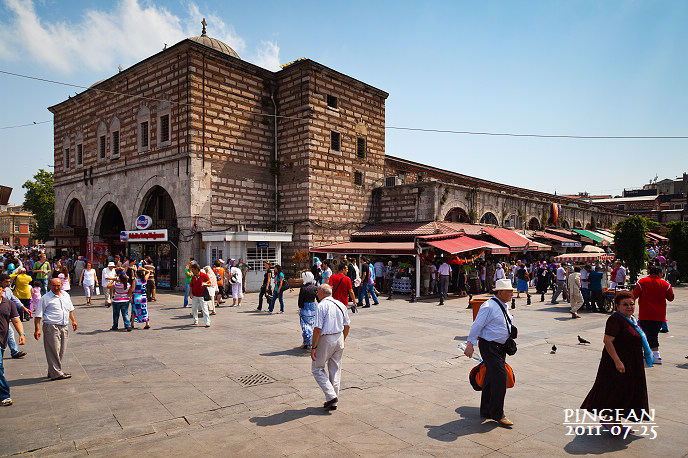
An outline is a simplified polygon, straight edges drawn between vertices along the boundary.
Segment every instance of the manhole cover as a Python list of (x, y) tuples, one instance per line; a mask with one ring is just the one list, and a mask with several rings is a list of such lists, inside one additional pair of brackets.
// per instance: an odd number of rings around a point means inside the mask
[(235, 379), (235, 381), (242, 385), (247, 387), (271, 383), (275, 381), (274, 379), (264, 374), (261, 373), (257, 374), (246, 375)]

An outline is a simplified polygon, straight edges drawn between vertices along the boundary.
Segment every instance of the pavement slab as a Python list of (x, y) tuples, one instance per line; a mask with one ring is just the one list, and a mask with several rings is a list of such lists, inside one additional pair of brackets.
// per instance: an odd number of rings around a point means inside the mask
[[(537, 302), (525, 307), (525, 298), (517, 299), (513, 312), (519, 329), (519, 352), (508, 360), (516, 375), (516, 387), (507, 391), (505, 411), (516, 424), (509, 429), (478, 417), (480, 394), (470, 387), (467, 374), (476, 363), (464, 357), (456, 345), (468, 335), (473, 316), (465, 298), (450, 297), (441, 308), (431, 301), (411, 303), (404, 299), (381, 299), (380, 305), (351, 314), (352, 328), (345, 348), (338, 410), (331, 412), (323, 410), (324, 396), (312, 378), (309, 352), (297, 348), (301, 343), (296, 291), (285, 293), (285, 313), (281, 315), (254, 311), (258, 295), (247, 293), (241, 307), (218, 307), (210, 328), (192, 325), (189, 309), (182, 309), (182, 295), (158, 291), (158, 301), (150, 304), (151, 330), (111, 331), (111, 309), (104, 308), (102, 296), (89, 308), (78, 290), (73, 297), (80, 330), (71, 333), (63, 368), (74, 375), (68, 380), (49, 382), (42, 345), (31, 338), (23, 349), (29, 353), (23, 360), (4, 359), (5, 369), (15, 404), (0, 409), (0, 455), (61, 456), (207, 456), (293, 457), (317, 455), (326, 449), (331, 456), (483, 456), (498, 457), (586, 455), (683, 457), (688, 452), (688, 385), (686, 381), (688, 338), (688, 288), (677, 287), (675, 300), (668, 308), (670, 334), (659, 334), (664, 365), (646, 369), (650, 406), (656, 410), (657, 440), (638, 433), (624, 439), (607, 433), (588, 436), (567, 435), (563, 409), (577, 409), (593, 384), (602, 350), (602, 336), (608, 315), (582, 312), (582, 319), (571, 320), (564, 302), (556, 305)], [(266, 383), (245, 387), (240, 377), (264, 374)], [(578, 334), (592, 342), (588, 345), (578, 345)], [(557, 354), (550, 354), (552, 344), (558, 345)]]

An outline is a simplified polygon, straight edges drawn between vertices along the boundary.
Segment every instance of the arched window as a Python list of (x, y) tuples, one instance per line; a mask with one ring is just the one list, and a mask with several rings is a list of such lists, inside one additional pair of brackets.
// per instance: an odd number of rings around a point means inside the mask
[(97, 157), (99, 162), (105, 161), (106, 157), (106, 149), (107, 127), (105, 122), (101, 121), (98, 127), (97, 132), (97, 146), (98, 144)]
[(119, 158), (120, 154), (120, 123), (118, 118), (114, 117), (110, 124), (110, 155), (111, 159), (115, 159)]
[(146, 152), (150, 150), (150, 111), (148, 107), (142, 106), (139, 111), (137, 115), (137, 126), (138, 124), (137, 136), (138, 152)]
[(541, 229), (541, 225), (538, 219), (534, 217), (530, 219), (528, 223), (528, 229), (531, 230), (539, 230)]
[(466, 223), (470, 223), (470, 219), (466, 212), (460, 207), (455, 207), (448, 212), (444, 219), (445, 221), (449, 222)]
[(77, 168), (82, 167), (84, 162), (83, 141), (83, 135), (81, 131), (78, 131), (75, 138), (75, 163)]
[(497, 218), (493, 213), (489, 212), (487, 212), (482, 216), (480, 220), (480, 224), (494, 225), (497, 226), (499, 225)]

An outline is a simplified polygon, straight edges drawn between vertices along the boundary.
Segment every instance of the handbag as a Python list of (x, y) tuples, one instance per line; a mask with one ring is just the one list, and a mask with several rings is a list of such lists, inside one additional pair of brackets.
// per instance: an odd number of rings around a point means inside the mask
[(205, 287), (203, 293), (203, 300), (206, 301), (210, 301), (211, 299), (210, 292), (209, 294), (208, 287)]
[[(483, 387), (485, 377), (486, 367), (483, 361), (478, 364), (478, 365), (471, 369), (469, 376), (469, 381), (471, 385), (475, 391), (481, 391)], [(515, 376), (513, 370), (509, 364), (505, 362), (505, 367), (507, 374), (507, 388), (512, 388), (515, 384)]]
[(517, 352), (517, 345), (514, 339), (517, 338), (518, 332), (516, 327), (512, 323), (508, 316), (504, 307), (502, 306), (501, 301), (497, 300), (498, 303), (504, 315), (506, 323), (508, 323), (509, 332), (509, 336), (503, 345), (505, 351), (507, 355), (512, 356)]

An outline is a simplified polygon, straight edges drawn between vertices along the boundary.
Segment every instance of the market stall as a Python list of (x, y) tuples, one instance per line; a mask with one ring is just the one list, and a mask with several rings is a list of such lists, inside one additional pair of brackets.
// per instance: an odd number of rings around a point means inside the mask
[(577, 264), (582, 264), (590, 262), (596, 262), (611, 261), (615, 259), (615, 255), (597, 252), (586, 252), (582, 253), (570, 253), (561, 255), (553, 258), (554, 262), (571, 262)]

